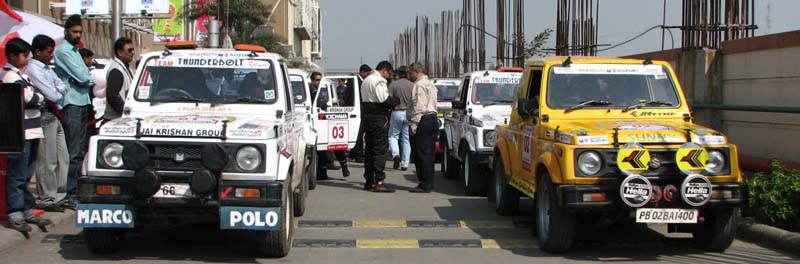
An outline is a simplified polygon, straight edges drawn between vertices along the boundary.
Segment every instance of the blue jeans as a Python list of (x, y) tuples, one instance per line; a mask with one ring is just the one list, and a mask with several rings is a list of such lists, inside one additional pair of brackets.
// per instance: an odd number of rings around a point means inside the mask
[(8, 167), (6, 181), (7, 202), (9, 220), (12, 222), (23, 220), (34, 216), (34, 208), (36, 201), (28, 186), (35, 169), (36, 160), (38, 149), (39, 139), (34, 139), (30, 140), (26, 140), (24, 144), (23, 152), (19, 154), (8, 154)]
[(87, 123), (89, 115), (89, 108), (92, 105), (82, 106), (68, 105), (63, 108), (64, 119), (62, 124), (64, 129), (69, 156), (69, 167), (67, 177), (67, 197), (74, 197), (77, 193), (77, 182), (82, 166), (83, 160), (88, 148), (88, 136)]
[(389, 131), (389, 143), (391, 151), (393, 157), (397, 156), (401, 156), (401, 167), (408, 167), (411, 153), (411, 147), (409, 137), (409, 122), (406, 118), (406, 111), (393, 111)]

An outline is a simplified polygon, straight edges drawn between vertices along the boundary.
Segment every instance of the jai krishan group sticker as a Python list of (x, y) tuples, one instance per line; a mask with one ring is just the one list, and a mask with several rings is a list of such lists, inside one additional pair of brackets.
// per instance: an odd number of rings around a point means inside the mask
[(676, 163), (678, 167), (683, 173), (687, 175), (699, 173), (705, 170), (708, 159), (708, 154), (707, 150), (697, 143), (690, 142), (684, 144), (680, 147), (676, 153)]
[(649, 152), (642, 145), (634, 143), (628, 143), (620, 148), (617, 154), (617, 165), (620, 170), (627, 175), (638, 174), (647, 170), (648, 169), (648, 165), (651, 159)]

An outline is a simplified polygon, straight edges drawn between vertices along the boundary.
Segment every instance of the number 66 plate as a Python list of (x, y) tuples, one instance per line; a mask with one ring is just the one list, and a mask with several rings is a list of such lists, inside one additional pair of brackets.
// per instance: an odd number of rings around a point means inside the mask
[(153, 197), (158, 198), (175, 198), (194, 197), (188, 184), (180, 183), (164, 183), (159, 190), (155, 193)]

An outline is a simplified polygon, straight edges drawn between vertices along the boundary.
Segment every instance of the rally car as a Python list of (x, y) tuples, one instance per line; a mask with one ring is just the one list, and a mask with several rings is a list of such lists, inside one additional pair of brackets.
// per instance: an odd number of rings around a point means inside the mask
[[(317, 160), (316, 144), (317, 138), (316, 131), (314, 127), (314, 122), (315, 118), (312, 117), (312, 99), (310, 95), (309, 74), (303, 70), (299, 69), (289, 69), (289, 77), (294, 97), (294, 103), (295, 111), (299, 112), (306, 116), (309, 126), (304, 127), (303, 131), (307, 139), (309, 139), (306, 143), (306, 152), (311, 164), (316, 164)], [(317, 184), (316, 174), (316, 170), (308, 171), (308, 188), (311, 190), (315, 189)]]
[(109, 121), (100, 127), (99, 135), (92, 137), (78, 188), (77, 226), (83, 228), (88, 248), (93, 252), (112, 252), (120, 249), (127, 231), (149, 225), (215, 222), (224, 230), (246, 230), (257, 233), (261, 253), (270, 257), (281, 257), (289, 254), (294, 234), (293, 219), (304, 211), (304, 201), (310, 162), (306, 147), (316, 137), (303, 131), (309, 124), (307, 115), (295, 109), (287, 66), (283, 58), (258, 46), (237, 45), (235, 50), (215, 49), (195, 49), (196, 44), (189, 42), (168, 43), (166, 51), (144, 54), (127, 95), (122, 117)]
[(436, 157), (437, 161), (443, 160), (444, 156), (444, 152), (443, 148), (444, 144), (444, 117), (450, 115), (452, 103), (455, 100), (456, 94), (461, 84), (460, 79), (453, 79), (437, 78), (432, 80), (437, 89), (437, 113), (440, 127), (439, 128), (440, 132), (438, 133), (435, 148)]
[(493, 184), (488, 196), (500, 214), (512, 214), (518, 210), (520, 196), (535, 198), (535, 231), (541, 248), (548, 252), (568, 251), (578, 230), (594, 230), (613, 223), (667, 223), (669, 232), (690, 232), (697, 245), (710, 250), (720, 251), (729, 247), (734, 238), (739, 207), (747, 204), (747, 193), (738, 164), (737, 147), (719, 132), (693, 123), (691, 112), (675, 73), (667, 62), (659, 61), (594, 57), (550, 57), (528, 61), (509, 123), (498, 125), (493, 167)]

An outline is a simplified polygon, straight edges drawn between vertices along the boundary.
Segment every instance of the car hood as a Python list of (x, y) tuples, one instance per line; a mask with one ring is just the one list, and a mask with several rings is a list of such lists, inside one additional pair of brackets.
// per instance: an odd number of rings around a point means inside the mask
[(655, 143), (672, 144), (690, 142), (694, 142), (702, 144), (727, 144), (726, 138), (717, 131), (701, 126), (679, 120), (622, 120), (618, 121), (585, 121), (551, 122), (545, 130), (544, 137), (564, 143), (578, 145), (599, 145), (615, 143), (615, 130), (618, 143), (645, 143), (650, 144)]
[(234, 139), (269, 139), (277, 136), (277, 129), (281, 123), (280, 121), (240, 115), (199, 115), (195, 114), (169, 115), (151, 115), (140, 118), (126, 117), (120, 118), (110, 121), (102, 126), (99, 132), (100, 136), (132, 136), (153, 137), (177, 137), (200, 138), (221, 138)]

